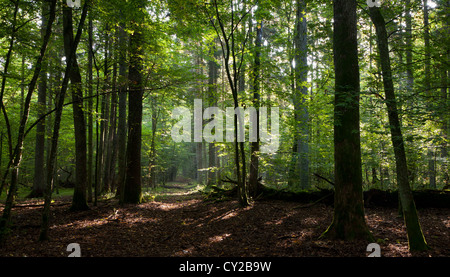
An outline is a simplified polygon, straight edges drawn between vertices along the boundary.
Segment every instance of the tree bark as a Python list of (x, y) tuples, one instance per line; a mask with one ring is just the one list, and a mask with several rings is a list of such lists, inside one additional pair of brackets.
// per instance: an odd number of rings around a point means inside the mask
[(294, 106), (296, 126), (295, 130), (296, 152), (297, 156), (296, 163), (296, 174), (298, 177), (298, 181), (293, 183), (298, 184), (300, 188), (305, 189), (310, 188), (309, 179), (309, 145), (308, 141), (309, 135), (309, 129), (308, 125), (309, 115), (307, 105), (308, 89), (306, 85), (308, 72), (307, 57), (307, 33), (306, 10), (306, 5), (304, 0), (297, 0), (296, 23), (296, 27), (294, 40), (295, 50), (295, 77)]
[(428, 249), (426, 242), (421, 229), (413, 197), (409, 183), (406, 156), (399, 118), (398, 114), (397, 105), (394, 89), (389, 53), (388, 38), (384, 19), (378, 6), (370, 8), (370, 16), (375, 26), (377, 35), (377, 41), (381, 64), (387, 109), (388, 111), (389, 124), (396, 162), (397, 180), (399, 188), (399, 195), (407, 231), (410, 250), (423, 250)]
[[(39, 237), (39, 241), (48, 240), (50, 210), (50, 206), (52, 194), (52, 187), (54, 180), (54, 172), (56, 161), (59, 133), (65, 95), (67, 91), (69, 79), (72, 70), (73, 60), (76, 54), (76, 50), (80, 40), (82, 31), (87, 14), (88, 6), (90, 1), (86, 1), (83, 6), (82, 13), (75, 38), (74, 38), (70, 53), (66, 61), (66, 68), (63, 81), (61, 86), (61, 90), (57, 97), (57, 101), (54, 121), (54, 125), (51, 143), (51, 149), (50, 149), (46, 175), (46, 187), (44, 195), (44, 207), (42, 213), (42, 223)], [(52, 2), (52, 10), (51, 14), (54, 14), (55, 7), (54, 7)], [(54, 0), (54, 5), (56, 5), (56, 0)]]
[[(142, 193), (141, 192), (141, 139), (142, 117), (143, 80), (142, 76), (143, 64), (143, 46), (144, 41), (141, 26), (141, 22), (132, 22), (134, 33), (130, 37), (130, 48), (129, 85), (128, 125), (128, 138), (126, 156), (126, 174), (123, 195), (121, 195), (121, 204), (137, 204), (141, 202)], [(143, 4), (140, 0), (139, 4)]]
[[(76, 179), (71, 209), (75, 211), (89, 209), (86, 198), (87, 178), (87, 149), (86, 128), (83, 104), (82, 79), (76, 56), (75, 54), (72, 58), (72, 64), (69, 77), (70, 77), (73, 106), (73, 115), (75, 139), (75, 157), (76, 163), (75, 165)], [(63, 10), (64, 45), (66, 60), (68, 60), (74, 46), (74, 42), (72, 20), (72, 8), (65, 6)]]
[(256, 139), (258, 139), (254, 142), (251, 142), (250, 149), (251, 154), (250, 158), (249, 181), (249, 196), (256, 197), (258, 193), (259, 162), (260, 140), (259, 129), (259, 118), (260, 96), (260, 71), (261, 61), (262, 31), (262, 20), (256, 25), (255, 52), (255, 56), (253, 72), (253, 83), (252, 87), (253, 93), (253, 104), (257, 112), (255, 125), (258, 126), (257, 130)]
[(118, 188), (116, 193), (119, 197), (123, 189), (125, 180), (126, 163), (126, 159), (127, 123), (126, 112), (127, 98), (127, 69), (126, 65), (127, 49), (127, 34), (125, 30), (125, 24), (121, 22), (119, 30), (119, 66), (118, 89), (119, 87), (118, 96), (119, 100), (118, 109), (118, 177), (117, 184)]
[[(36, 129), (35, 152), (34, 175), (33, 186), (32, 190), (28, 196), (30, 198), (38, 197), (42, 197), (44, 192), (45, 186), (44, 174), (45, 156), (45, 118), (37, 123)], [(43, 64), (40, 74), (40, 78), (38, 86), (38, 100), (37, 104), (38, 118), (41, 118), (46, 112), (46, 108), (47, 76), (47, 63), (46, 60)], [(49, 6), (47, 2), (42, 2), (42, 17), (41, 36), (44, 37), (47, 20), (46, 16), (48, 12)]]
[[(218, 57), (216, 46), (216, 42), (215, 38), (211, 44), (210, 57), (208, 64), (208, 78), (209, 76), (208, 83), (208, 103), (210, 107), (217, 107), (217, 89), (218, 69), (218, 65), (216, 61)], [(213, 185), (217, 180), (217, 163), (216, 165), (217, 150), (213, 142), (208, 144), (208, 165), (209, 169), (207, 179), (207, 186)]]
[(87, 199), (89, 203), (93, 201), (92, 189), (93, 180), (93, 157), (94, 153), (93, 136), (93, 74), (93, 26), (92, 15), (89, 15), (88, 26), (88, 88), (88, 98), (89, 96), (88, 105), (88, 142), (87, 149), (88, 153), (87, 162), (87, 181), (88, 195)]
[[(424, 35), (425, 57), (424, 77), (425, 83), (425, 89), (428, 101), (426, 101), (428, 110), (430, 111), (434, 108), (431, 100), (432, 94), (430, 79), (430, 70), (431, 66), (430, 64), (431, 60), (430, 49), (430, 36), (428, 4), (428, 0), (423, 0), (423, 15)], [(428, 169), (429, 185), (432, 189), (436, 188), (436, 176), (435, 172), (434, 151), (432, 146), (430, 146), (427, 151), (428, 161)]]
[(334, 239), (341, 239), (348, 240), (357, 239), (374, 240), (365, 221), (362, 184), (359, 113), (359, 100), (360, 86), (358, 58), (356, 0), (334, 0), (334, 31), (333, 40), (335, 75), (334, 131), (335, 186), (334, 214), (332, 223), (322, 236)]

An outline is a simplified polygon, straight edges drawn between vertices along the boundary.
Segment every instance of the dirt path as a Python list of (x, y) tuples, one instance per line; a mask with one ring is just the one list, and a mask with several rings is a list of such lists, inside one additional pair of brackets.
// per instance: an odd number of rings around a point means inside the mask
[[(125, 257), (143, 256), (150, 257), (192, 256), (263, 257), (272, 256), (297, 257), (316, 256), (320, 257), (335, 256), (367, 256), (367, 242), (348, 242), (319, 240), (318, 238), (331, 222), (332, 216), (332, 207), (319, 204), (308, 208), (298, 209), (300, 203), (277, 201), (259, 201), (246, 208), (240, 208), (236, 201), (211, 202), (203, 201), (203, 197), (194, 187), (183, 184), (172, 184), (157, 193), (153, 200), (139, 205), (119, 206), (116, 200), (103, 201), (89, 211), (79, 212), (68, 212), (69, 203), (57, 202), (58, 206), (53, 207), (49, 242), (37, 242), (39, 231), (41, 207), (36, 206), (15, 208), (13, 214), (14, 226), (7, 246), (0, 249), (0, 256), (39, 256), (64, 257), (70, 253), (65, 250), (69, 243), (78, 243), (81, 248), (81, 255), (85, 257), (100, 257), (104, 256)], [(382, 256), (411, 256), (407, 248), (406, 232), (402, 220), (398, 218), (396, 209), (380, 208), (366, 209), (367, 220), (370, 228), (380, 244)], [(432, 250), (415, 256), (450, 256), (450, 221), (448, 209), (427, 209), (418, 211), (425, 235)]]

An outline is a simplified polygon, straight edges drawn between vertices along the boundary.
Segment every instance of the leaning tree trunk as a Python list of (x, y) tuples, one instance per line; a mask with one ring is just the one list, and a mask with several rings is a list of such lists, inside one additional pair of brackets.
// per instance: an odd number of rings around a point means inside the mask
[(334, 239), (342, 239), (346, 240), (357, 239), (374, 240), (365, 222), (362, 183), (360, 137), (359, 114), (359, 102), (360, 86), (358, 58), (356, 0), (334, 0), (334, 35), (333, 40), (335, 75), (334, 133), (335, 184), (334, 214), (332, 223), (322, 236)]
[(408, 239), (410, 250), (423, 250), (428, 249), (426, 242), (421, 229), (411, 189), (409, 184), (407, 164), (403, 138), (399, 119), (390, 63), (387, 32), (385, 25), (385, 21), (378, 7), (372, 7), (370, 10), (370, 16), (375, 26), (377, 35), (377, 41), (380, 57), (380, 61), (382, 69), (383, 80), (391, 135), (391, 139), (393, 144), (396, 163), (397, 179), (399, 190), (399, 195), (405, 222), (407, 229)]
[(57, 97), (56, 109), (55, 112), (54, 125), (47, 167), (46, 178), (46, 186), (44, 194), (44, 205), (42, 213), (42, 221), (39, 239), (41, 241), (48, 240), (50, 210), (50, 206), (52, 193), (52, 187), (54, 179), (54, 172), (56, 161), (59, 133), (65, 95), (67, 91), (69, 79), (69, 76), (72, 70), (73, 59), (76, 54), (76, 50), (80, 40), (82, 31), (87, 14), (88, 6), (90, 1), (86, 1), (83, 7), (82, 13), (75, 38), (72, 45), (71, 50), (68, 56), (64, 78), (61, 86), (61, 90)]
[(11, 132), (11, 128), (5, 106), (3, 100), (4, 92), (5, 92), (7, 76), (9, 75), (8, 72), (9, 67), (16, 37), (16, 31), (17, 17), (19, 9), (19, 0), (14, 3), (13, 21), (12, 24), (12, 32), (9, 45), (8, 51), (4, 62), (2, 76), (3, 74), (2, 81), (0, 92), (0, 107), (4, 116), (7, 134), (8, 142), (9, 158), (9, 162), (5, 170), (5, 172), (1, 181), (0, 190), (0, 196), (2, 193), (3, 189), (6, 185), (6, 179), (10, 170), (14, 158), (13, 156), (12, 137)]
[(16, 147), (13, 156), (11, 182), (4, 209), (2, 218), (0, 220), (0, 245), (6, 238), (7, 230), (11, 217), (11, 211), (17, 187), (19, 169), (22, 158), (22, 154), (25, 136), (25, 130), (29, 115), (31, 103), (31, 99), (42, 67), (42, 64), (47, 48), (52, 32), (52, 27), (55, 17), (56, 0), (51, 2), (51, 3), (49, 16), (45, 33), (40, 51), (40, 54), (37, 59), (34, 69), (34, 73), (30, 82), (24, 104), (23, 113), (21, 117)]
[[(87, 180), (87, 144), (85, 119), (83, 107), (82, 78), (75, 54), (72, 58), (71, 70), (69, 73), (71, 84), (73, 107), (73, 115), (74, 125), (75, 141), (76, 179), (71, 209), (75, 211), (80, 210), (85, 210), (89, 208), (87, 204), (86, 196)], [(64, 46), (66, 58), (68, 61), (74, 47), (75, 47), (73, 35), (72, 18), (72, 8), (65, 6), (63, 10)]]

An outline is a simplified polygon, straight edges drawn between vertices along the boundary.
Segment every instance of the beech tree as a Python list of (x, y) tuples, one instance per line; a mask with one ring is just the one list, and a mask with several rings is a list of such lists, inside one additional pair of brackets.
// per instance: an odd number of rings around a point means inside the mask
[(365, 221), (362, 185), (360, 134), (359, 104), (360, 84), (358, 58), (356, 0), (333, 0), (334, 14), (334, 24), (333, 43), (335, 74), (334, 128), (335, 191), (333, 221), (323, 235), (325, 237), (344, 239), (361, 239), (374, 240)]
[(378, 50), (380, 55), (380, 62), (382, 70), (386, 104), (388, 113), (392, 144), (394, 149), (396, 165), (397, 179), (399, 191), (399, 197), (407, 230), (409, 246), (411, 250), (424, 250), (428, 249), (426, 242), (421, 229), (414, 200), (411, 189), (409, 184), (408, 171), (404, 144), (398, 112), (396, 96), (395, 95), (389, 51), (388, 37), (384, 19), (379, 7), (373, 7), (369, 10), (371, 18), (376, 29)]
[(138, 8), (135, 19), (130, 23), (134, 33), (130, 37), (130, 60), (128, 80), (129, 84), (128, 105), (128, 136), (126, 156), (126, 164), (125, 181), (123, 191), (121, 198), (121, 203), (140, 203), (142, 195), (141, 188), (141, 183), (142, 179), (141, 172), (141, 156), (142, 110), (142, 101), (144, 89), (142, 72), (143, 70), (143, 49), (144, 40), (143, 27), (144, 17), (141, 10), (145, 7), (145, 1), (139, 0), (129, 2), (134, 6)]
[[(85, 117), (83, 107), (82, 79), (76, 56), (75, 54), (71, 60), (72, 62), (70, 76), (73, 106), (73, 111), (76, 152), (76, 167), (75, 165), (76, 175), (75, 189), (73, 195), (72, 210), (83, 210), (88, 209), (86, 194), (87, 190), (87, 147), (86, 128)], [(68, 61), (74, 47), (74, 42), (72, 16), (72, 8), (64, 5), (63, 10), (64, 42), (64, 44), (66, 59)]]

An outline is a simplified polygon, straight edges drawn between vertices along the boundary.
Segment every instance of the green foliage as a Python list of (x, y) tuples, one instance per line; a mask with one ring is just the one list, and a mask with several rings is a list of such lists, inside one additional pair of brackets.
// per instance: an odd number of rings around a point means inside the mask
[[(96, 137), (101, 123), (111, 124), (102, 114), (102, 103), (104, 95), (114, 90), (120, 82), (117, 69), (120, 54), (128, 49), (118, 48), (118, 33), (122, 27), (128, 35), (132, 33), (136, 18), (145, 18), (141, 27), (144, 35), (144, 73), (145, 86), (142, 131), (142, 172), (144, 183), (149, 185), (150, 169), (156, 173), (154, 186), (162, 185), (178, 177), (195, 179), (199, 169), (203, 172), (217, 172), (219, 180), (235, 174), (232, 143), (214, 143), (220, 164), (212, 167), (206, 164), (197, 169), (195, 147), (189, 143), (174, 143), (169, 134), (174, 122), (171, 116), (174, 107), (184, 106), (192, 110), (194, 98), (206, 98), (211, 86), (208, 82), (208, 61), (214, 61), (219, 68), (216, 84), (211, 87), (219, 108), (232, 107), (232, 99), (224, 69), (221, 49), (211, 19), (215, 20), (213, 1), (193, 0), (146, 1), (146, 7), (137, 7), (138, 1), (94, 0), (89, 12), (93, 22), (94, 57), (92, 110), (85, 99), (84, 111), (94, 116), (94, 151), (103, 139)], [(449, 38), (444, 28), (448, 25), (448, 9), (443, 6), (445, 1), (434, 1), (437, 5), (429, 8), (430, 34), (431, 90), (426, 90), (424, 69), (425, 49), (423, 34), (423, 9), (421, 1), (413, 1), (409, 9), (412, 15), (412, 45), (405, 45), (405, 4), (401, 1), (385, 2), (383, 10), (390, 34), (394, 82), (398, 95), (412, 188), (426, 187), (429, 182), (429, 158), (427, 149), (433, 149), (438, 188), (442, 188), (448, 180), (448, 154), (444, 157), (444, 149), (449, 143), (448, 87), (445, 98), (442, 91), (444, 71), (448, 72), (448, 52)], [(235, 19), (243, 17), (235, 32), (238, 52), (246, 41), (243, 57), (245, 86), (238, 99), (246, 108), (253, 105), (253, 80), (255, 53), (255, 32), (257, 24), (263, 23), (263, 45), (260, 50), (261, 105), (268, 107), (280, 106), (280, 147), (275, 155), (260, 154), (260, 173), (266, 185), (282, 189), (287, 188), (296, 124), (293, 114), (293, 69), (295, 14), (295, 1), (265, 0), (260, 1), (240, 1), (233, 8)], [(332, 45), (332, 6), (326, 1), (307, 1), (309, 76), (307, 85), (309, 93), (306, 100), (309, 116), (309, 154), (312, 186), (323, 186), (323, 182), (312, 176), (314, 172), (333, 180), (334, 159), (333, 138), (334, 76)], [(395, 189), (395, 164), (391, 147), (387, 115), (384, 106), (384, 96), (374, 32), (364, 6), (360, 5), (358, 12), (359, 51), (361, 80), (361, 139), (364, 188)], [(13, 1), (0, 0), (0, 77), (7, 79), (3, 101), (11, 128), (11, 143), (7, 137), (5, 115), (0, 116), (0, 134), (2, 138), (0, 172), (2, 176), (9, 161), (9, 144), (15, 145), (22, 102), (21, 89), (26, 88), (33, 70), (32, 66), (40, 41), (40, 20), (41, 6), (39, 1), (19, 1), (20, 9), (15, 23), (12, 16), (14, 8)], [(60, 87), (65, 64), (63, 57), (62, 27), (58, 22), (46, 58), (48, 65), (48, 110), (52, 109)], [(61, 168), (74, 172), (75, 149), (73, 131), (72, 106), (67, 104), (64, 109), (58, 155), (58, 179), (67, 177)], [(33, 180), (35, 130), (31, 129), (26, 138), (19, 183), (30, 186)], [(88, 33), (84, 31), (78, 53), (78, 60), (83, 77), (88, 73)], [(13, 23), (20, 27), (15, 34), (13, 53), (7, 75), (3, 76), (3, 64), (9, 47)], [(412, 50), (414, 83), (412, 88), (407, 89), (406, 72), (406, 52), (410, 46)], [(230, 21), (232, 15), (229, 1), (218, 6), (224, 21)], [(37, 120), (36, 95), (32, 99), (29, 124)], [(48, 146), (51, 130), (52, 114), (46, 117)], [(74, 9), (74, 25), (78, 22), (81, 11)], [(83, 79), (84, 92), (87, 96), (88, 84)], [(215, 43), (216, 56), (212, 56), (212, 47)], [(246, 143), (247, 162), (250, 148)], [(105, 48), (109, 38), (109, 49)]]

